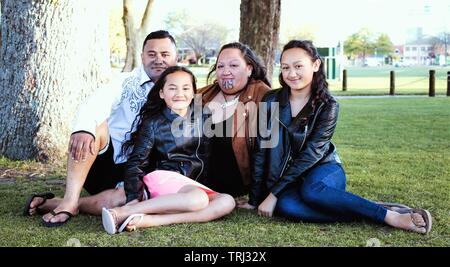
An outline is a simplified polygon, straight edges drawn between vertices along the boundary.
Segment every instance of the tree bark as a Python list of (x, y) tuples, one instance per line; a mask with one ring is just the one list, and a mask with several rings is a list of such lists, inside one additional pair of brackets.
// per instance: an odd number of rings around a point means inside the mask
[(144, 12), (141, 16), (138, 8), (134, 5), (136, 2), (132, 0), (123, 0), (123, 21), (125, 29), (127, 51), (125, 63), (123, 70), (127, 72), (132, 70), (141, 64), (141, 56), (142, 48), (141, 48), (143, 41), (148, 33), (147, 32), (149, 28), (150, 22), (150, 16), (153, 6), (154, 0), (147, 0), (146, 8)]
[(262, 60), (267, 69), (268, 77), (269, 81), (272, 81), (274, 59), (279, 37), (280, 18), (281, 8), (281, 0), (261, 0), (257, 1), (251, 0), (241, 0), (240, 11), (240, 42), (244, 43), (250, 46)]
[(2, 42), (0, 62), (0, 126), (0, 155), (17, 160), (35, 159), (42, 162), (58, 160), (65, 157), (72, 123), (79, 104), (101, 83), (106, 81), (110, 74), (108, 36), (108, 25), (106, 4), (104, 1), (70, 0), (49, 1), (31, 0), (24, 1), (2, 0)]

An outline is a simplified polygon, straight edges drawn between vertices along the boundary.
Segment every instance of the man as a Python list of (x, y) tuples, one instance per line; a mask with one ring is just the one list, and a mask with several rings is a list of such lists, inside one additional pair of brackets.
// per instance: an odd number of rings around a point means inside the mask
[[(144, 41), (141, 57), (143, 65), (128, 73), (124, 73), (119, 79), (97, 90), (79, 109), (69, 144), (69, 154), (67, 168), (67, 177), (65, 194), (63, 199), (55, 198), (50, 194), (34, 195), (28, 200), (24, 213), (29, 216), (39, 212), (50, 212), (43, 216), (43, 223), (49, 227), (59, 226), (65, 223), (72, 217), (80, 212), (96, 215), (100, 215), (102, 207), (112, 208), (125, 204), (126, 200), (123, 186), (117, 186), (123, 180), (124, 164), (128, 157), (122, 153), (122, 145), (129, 137), (133, 123), (142, 106), (147, 99), (147, 95), (163, 71), (177, 63), (177, 53), (175, 39), (166, 31), (156, 31), (149, 34)], [(92, 195), (88, 197), (79, 198), (83, 187)]]

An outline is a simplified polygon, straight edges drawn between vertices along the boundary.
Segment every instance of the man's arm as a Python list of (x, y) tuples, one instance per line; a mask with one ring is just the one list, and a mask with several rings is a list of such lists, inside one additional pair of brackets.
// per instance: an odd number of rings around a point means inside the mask
[(72, 134), (70, 138), (68, 150), (70, 154), (69, 156), (76, 161), (85, 160), (88, 153), (95, 155), (95, 147), (96, 129), (99, 125), (107, 120), (110, 116), (111, 112), (120, 101), (122, 91), (122, 87), (121, 83), (116, 81), (98, 88), (79, 108), (74, 121)]

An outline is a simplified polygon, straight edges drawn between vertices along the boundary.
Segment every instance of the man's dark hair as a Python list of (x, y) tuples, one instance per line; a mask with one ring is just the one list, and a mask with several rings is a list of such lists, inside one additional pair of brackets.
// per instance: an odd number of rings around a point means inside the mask
[(143, 47), (142, 50), (144, 50), (145, 45), (148, 40), (155, 39), (163, 39), (167, 38), (171, 40), (171, 41), (174, 45), (176, 48), (176, 42), (172, 35), (167, 31), (163, 30), (157, 30), (159, 31), (150, 32), (152, 33), (148, 34), (143, 43)]

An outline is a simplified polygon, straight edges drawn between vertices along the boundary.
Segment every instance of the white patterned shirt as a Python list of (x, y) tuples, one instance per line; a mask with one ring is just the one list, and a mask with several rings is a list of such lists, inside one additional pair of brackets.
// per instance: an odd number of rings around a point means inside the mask
[(128, 73), (121, 73), (117, 79), (115, 79), (110, 83), (99, 88), (80, 107), (74, 122), (73, 133), (81, 131), (89, 132), (95, 137), (95, 128), (106, 120), (108, 123), (108, 128), (114, 150), (114, 162), (117, 164), (125, 162), (128, 156), (122, 155), (122, 144), (129, 138), (129, 134), (132, 125), (136, 117), (147, 98), (147, 96), (154, 84), (150, 79), (141, 66)]

